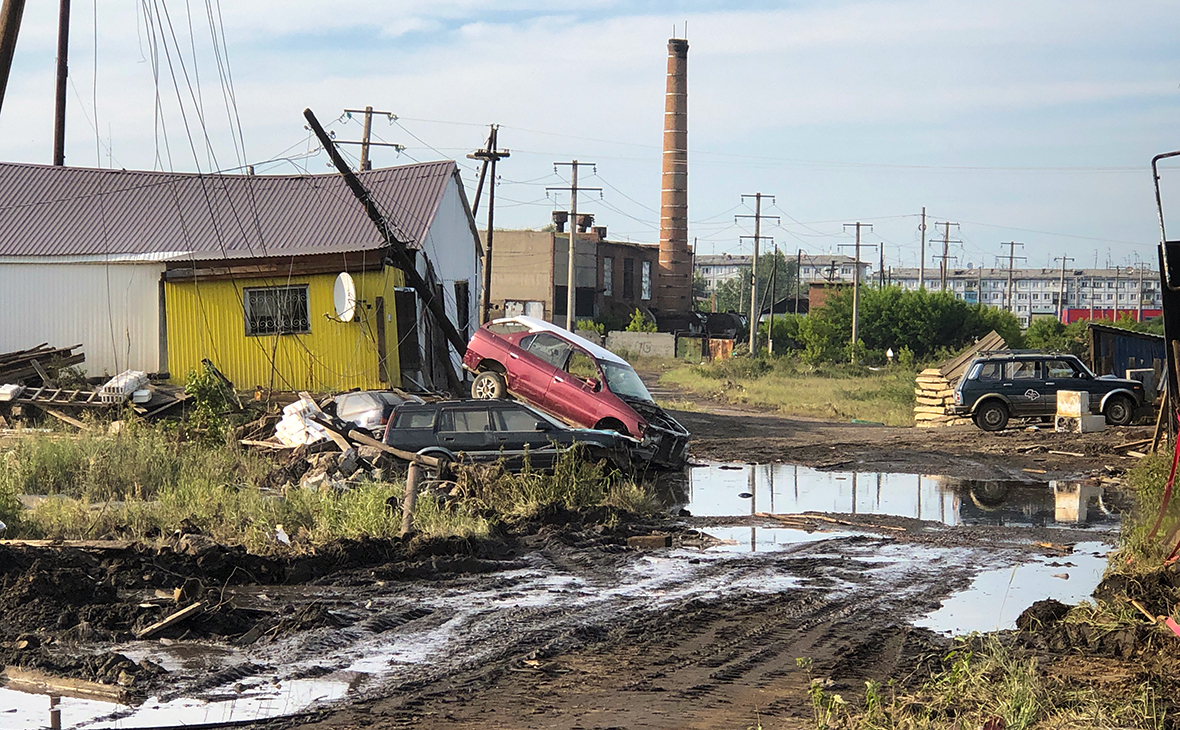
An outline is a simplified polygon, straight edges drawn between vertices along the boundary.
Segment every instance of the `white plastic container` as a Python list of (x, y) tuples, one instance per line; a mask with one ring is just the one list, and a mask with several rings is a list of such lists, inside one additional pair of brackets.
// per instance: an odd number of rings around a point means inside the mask
[(11, 401), (19, 397), (26, 387), (21, 384), (5, 384), (0, 386), (0, 401), (6, 402)]

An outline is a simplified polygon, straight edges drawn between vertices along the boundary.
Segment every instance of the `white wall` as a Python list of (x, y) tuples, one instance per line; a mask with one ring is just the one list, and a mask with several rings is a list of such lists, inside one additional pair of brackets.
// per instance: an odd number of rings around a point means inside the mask
[(89, 375), (116, 374), (128, 368), (156, 373), (161, 368), (159, 342), (159, 279), (165, 267), (160, 263), (116, 264), (94, 263), (11, 263), (0, 261), (0, 353), (25, 349), (47, 342), (56, 348), (81, 344), (87, 360), (80, 366)]
[[(469, 281), (468, 328), (469, 337), (479, 325), (479, 305), (482, 289), (481, 260), (477, 253), (479, 242), (473, 233), (455, 177), (451, 176), (448, 180), (447, 187), (421, 248), (433, 265), (435, 271), (443, 283), (446, 302), (446, 311), (452, 322), (458, 326), (454, 282), (464, 280)], [(454, 366), (460, 373), (461, 359), (452, 347), (451, 352)], [(418, 267), (420, 274), (425, 272), (424, 263), (419, 258)], [(426, 315), (424, 306), (419, 316)]]

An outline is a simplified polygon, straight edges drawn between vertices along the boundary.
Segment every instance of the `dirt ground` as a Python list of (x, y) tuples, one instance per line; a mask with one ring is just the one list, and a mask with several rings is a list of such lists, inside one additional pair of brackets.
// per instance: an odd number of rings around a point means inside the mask
[[(775, 525), (760, 517), (707, 518), (671, 515), (645, 520), (603, 509), (574, 514), (559, 510), (505, 526), (487, 540), (341, 542), (310, 557), (257, 557), (181, 534), (165, 549), (102, 543), (71, 548), (0, 545), (0, 633), (4, 663), (122, 685), (132, 694), (162, 704), (180, 697), (215, 702), (233, 690), (245, 697), (303, 683), (346, 686), (342, 701), (252, 726), (325, 730), (500, 726), (512, 728), (800, 728), (812, 726), (807, 691), (810, 675), (830, 679), (832, 691), (863, 692), (864, 680), (905, 677), (943, 656), (949, 639), (911, 624), (985, 570), (1007, 569), (1045, 551), (1034, 543), (1070, 544), (1113, 537), (1050, 527), (956, 526), (897, 517), (840, 515), (847, 525), (825, 525), (776, 552), (732, 551), (700, 531), (722, 524), (755, 532)], [(1151, 435), (1147, 426), (1082, 436), (1023, 430), (989, 434), (970, 428), (924, 430), (803, 420), (702, 403), (701, 410), (675, 414), (691, 430), (694, 462), (792, 462), (827, 470), (901, 472), (978, 479), (1037, 481), (1117, 474), (1133, 462), (1112, 447)], [(134, 632), (175, 610), (157, 591), (169, 591), (196, 576), (207, 611), (146, 641), (132, 642)], [(627, 538), (655, 534), (671, 536), (672, 549), (635, 549)], [(799, 658), (812, 660), (811, 675), (796, 664)], [(177, 646), (188, 646), (189, 654), (177, 660)]]

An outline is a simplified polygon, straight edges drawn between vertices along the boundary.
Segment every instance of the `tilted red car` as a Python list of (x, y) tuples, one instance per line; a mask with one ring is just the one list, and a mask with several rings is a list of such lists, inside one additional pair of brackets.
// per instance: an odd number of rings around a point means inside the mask
[(465, 368), (476, 375), (471, 392), (473, 398), (490, 399), (513, 396), (580, 427), (614, 430), (633, 439), (636, 444), (636, 454), (658, 466), (680, 468), (687, 462), (689, 432), (658, 406), (630, 364), (616, 354), (550, 323), (530, 317), (518, 316), (489, 322), (477, 330), (469, 343), (463, 363)]

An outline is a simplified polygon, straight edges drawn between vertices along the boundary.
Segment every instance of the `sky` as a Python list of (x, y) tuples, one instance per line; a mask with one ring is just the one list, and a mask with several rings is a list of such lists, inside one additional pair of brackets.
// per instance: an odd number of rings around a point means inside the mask
[[(250, 162), (261, 175), (331, 172), (301, 117), (306, 106), (341, 140), (360, 140), (361, 120), (342, 111), (367, 106), (396, 115), (374, 121), (374, 140), (406, 146), (373, 150), (374, 166), (456, 158), (473, 197), (478, 167), (466, 154), (483, 145), (492, 122), (512, 156), (499, 164), (495, 227), (542, 228), (567, 202), (568, 169), (555, 161), (585, 160), (580, 185), (603, 189), (580, 194), (579, 211), (593, 213), (614, 239), (657, 242), (667, 40), (674, 35), (689, 39), (689, 235), (699, 254), (750, 253), (753, 206), (745, 194), (767, 194), (762, 243), (792, 253), (851, 253), (847, 223), (864, 222), (865, 260), (910, 267), (919, 264), (921, 209), (927, 210), (928, 266), (941, 251), (941, 223), (949, 222), (951, 266), (995, 265), (1013, 239), (1029, 265), (1086, 267), (1154, 262), (1159, 229), (1150, 169), (1151, 156), (1180, 146), (1180, 2), (885, 0), (874, 2), (683, 2), (531, 0), (272, 1), (74, 0), (71, 27), (66, 159), (67, 165), (187, 171), (232, 170)], [(51, 162), (57, 3), (43, 2), (27, 4), (0, 121), (0, 160)], [(1163, 176), (1165, 199), (1180, 228), (1179, 163)]]

